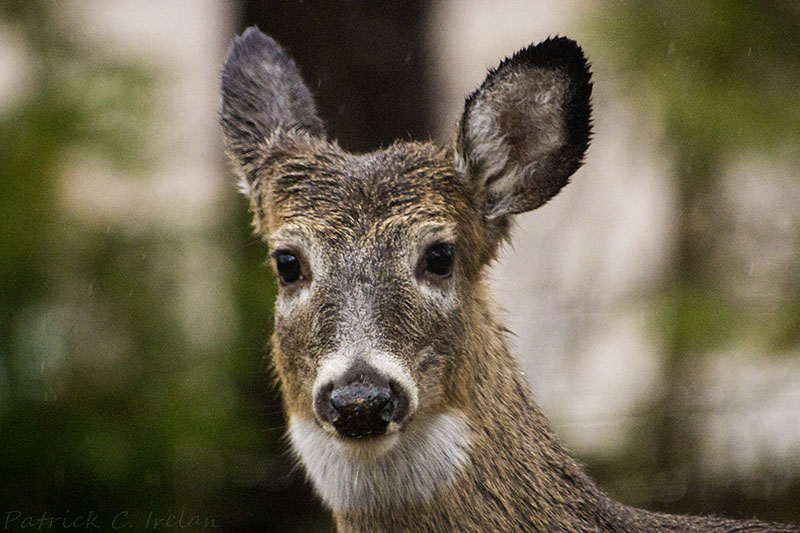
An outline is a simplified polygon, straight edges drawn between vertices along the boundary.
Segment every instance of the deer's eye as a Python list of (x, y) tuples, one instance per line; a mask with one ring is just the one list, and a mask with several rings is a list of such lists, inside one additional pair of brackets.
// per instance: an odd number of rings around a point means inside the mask
[(454, 245), (450, 243), (439, 243), (430, 247), (426, 252), (424, 258), (424, 271), (439, 277), (447, 277), (451, 275), (453, 269), (454, 259)]
[(302, 276), (300, 260), (293, 254), (291, 252), (279, 250), (273, 254), (278, 272), (280, 280), (283, 284), (289, 284), (294, 282), (300, 280)]

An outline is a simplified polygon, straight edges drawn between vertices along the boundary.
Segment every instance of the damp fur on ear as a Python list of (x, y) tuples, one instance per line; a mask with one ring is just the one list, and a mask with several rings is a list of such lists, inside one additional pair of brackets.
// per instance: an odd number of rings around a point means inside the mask
[(313, 96), (303, 81), (295, 64), (280, 45), (254, 27), (250, 27), (233, 42), (221, 75), (221, 87), (222, 97), (220, 118), (227, 150), (234, 163), (247, 182), (251, 182), (258, 164), (273, 143), (281, 137), (301, 134), (324, 138), (326, 133), (323, 124), (317, 113)]
[(582, 163), (591, 136), (591, 75), (588, 63), (580, 47), (571, 39), (556, 37), (521, 50), (492, 70), (480, 87), (468, 97), (458, 131), (455, 154), (457, 170), (475, 189), (487, 219), (491, 220), (534, 209), (545, 203), (562, 189)]

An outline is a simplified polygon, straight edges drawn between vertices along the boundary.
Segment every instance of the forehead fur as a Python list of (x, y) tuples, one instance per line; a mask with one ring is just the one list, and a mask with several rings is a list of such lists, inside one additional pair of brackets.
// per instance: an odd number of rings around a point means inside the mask
[(265, 233), (272, 233), (286, 224), (299, 225), (317, 232), (323, 232), (327, 241), (363, 236), (389, 225), (411, 226), (424, 222), (437, 222), (461, 225), (474, 209), (469, 200), (469, 194), (450, 163), (451, 159), (440, 149), (431, 144), (397, 143), (386, 149), (362, 155), (350, 154), (330, 143), (316, 143), (306, 149), (275, 154), (266, 161), (261, 173), (258, 189), (260, 215), (266, 218)]

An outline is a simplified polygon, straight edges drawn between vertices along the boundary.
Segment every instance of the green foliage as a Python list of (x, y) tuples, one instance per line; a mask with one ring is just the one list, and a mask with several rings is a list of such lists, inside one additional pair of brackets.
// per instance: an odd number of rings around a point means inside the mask
[(673, 290), (665, 295), (665, 300), (661, 305), (661, 313), (659, 317), (662, 327), (665, 344), (670, 352), (695, 355), (716, 347), (723, 343), (741, 326), (742, 318), (735, 303), (726, 299), (716, 291), (700, 288), (684, 286), (682, 290)]

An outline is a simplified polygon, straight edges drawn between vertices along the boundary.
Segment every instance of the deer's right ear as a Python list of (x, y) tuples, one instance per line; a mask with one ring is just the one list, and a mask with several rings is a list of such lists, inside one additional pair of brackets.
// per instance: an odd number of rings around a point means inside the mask
[(581, 164), (589, 142), (591, 126), (591, 77), (588, 64), (581, 49), (575, 42), (565, 38), (554, 38), (524, 49), (502, 62), (496, 70), (491, 71), (482, 85), (467, 100), (459, 127), (455, 155), (455, 167), (474, 189), (488, 221), (502, 221), (509, 215), (537, 208), (558, 193)]
[(252, 182), (256, 170), (273, 145), (283, 137), (304, 133), (312, 136), (325, 137), (324, 126), (317, 114), (313, 97), (303, 81), (294, 62), (274, 40), (260, 32), (256, 27), (250, 27), (234, 41), (223, 69), (221, 79), (222, 105), (219, 119), (223, 129), (226, 147), (237, 169), (248, 184)]

